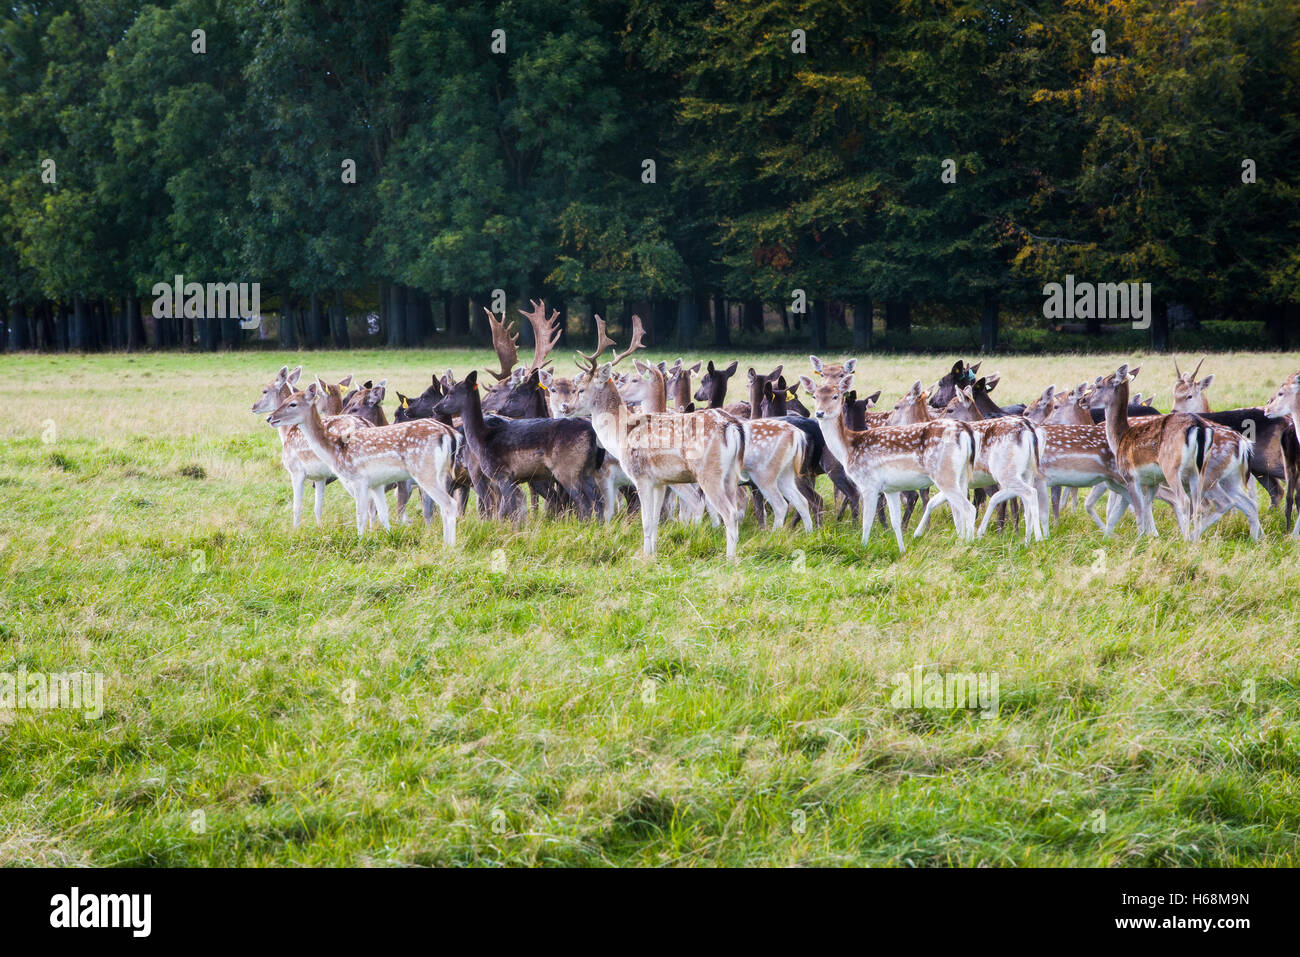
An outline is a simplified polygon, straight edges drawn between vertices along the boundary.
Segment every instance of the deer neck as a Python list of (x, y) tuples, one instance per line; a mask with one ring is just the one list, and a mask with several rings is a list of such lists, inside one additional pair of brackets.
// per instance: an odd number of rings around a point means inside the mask
[(1125, 434), (1129, 431), (1128, 406), (1130, 390), (1127, 381), (1116, 386), (1105, 407), (1105, 420), (1107, 439), (1113, 453), (1118, 454), (1119, 444)]
[(675, 406), (679, 411), (683, 409), (692, 401), (690, 383), (690, 374), (682, 370), (678, 376), (674, 388), (674, 402)]
[(614, 454), (620, 462), (624, 461), (624, 450), (626, 442), (626, 433), (629, 414), (627, 406), (611, 379), (599, 387), (592, 387), (591, 398), (592, 425), (602, 446)]
[(642, 405), (642, 411), (655, 414), (667, 413), (667, 404), (666, 385), (663, 375), (656, 370), (652, 370), (647, 380), (649, 386), (646, 398)]
[(467, 442), (476, 447), (481, 446), (486, 438), (486, 431), (480, 394), (477, 385), (466, 390), (466, 399), (461, 418)]
[(341, 453), (336, 440), (330, 438), (327, 434), (319, 409), (312, 402), (305, 420), (297, 425), (313, 452), (323, 461), (327, 463), (341, 475)]
[(840, 413), (833, 416), (828, 416), (817, 419), (828, 449), (840, 462), (847, 465), (849, 461), (848, 454), (850, 441), (852, 434), (846, 423), (842, 408)]
[[(283, 447), (287, 442), (290, 435), (297, 426), (289, 424), (276, 427), (276, 431)], [(277, 395), (278, 404), (282, 404), (292, 393), (292, 389), (287, 383), (280, 386)]]
[(708, 408), (715, 409), (719, 409), (723, 407), (725, 400), (727, 385), (726, 379), (715, 376), (710, 382), (709, 403)]

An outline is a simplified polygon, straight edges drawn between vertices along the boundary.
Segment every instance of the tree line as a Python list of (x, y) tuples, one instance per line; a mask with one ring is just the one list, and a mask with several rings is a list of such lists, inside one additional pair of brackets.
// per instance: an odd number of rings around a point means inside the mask
[[(585, 314), (644, 315), (650, 343), (760, 343), (787, 334), (824, 347), (830, 329), (842, 324), (856, 348), (872, 348), (875, 327), (900, 338), (931, 317), (978, 330), (980, 346), (993, 350), (1009, 316), (1042, 325), (1043, 285), (1070, 276), (1097, 283), (1150, 282), (1154, 301), (1149, 344), (1167, 349), (1172, 323), (1253, 319), (1264, 332), (1259, 346), (1287, 347), (1300, 300), (1300, 179), (1297, 174), (1300, 7), (1292, 0), (1002, 2), (835, 0), (516, 0), (441, 3), (428, 0), (183, 0), (156, 2), (44, 0), (6, 4), (0, 19), (0, 281), (5, 349), (235, 348), (254, 336), (235, 317), (153, 316), (153, 289), (160, 282), (258, 282), (284, 347), (356, 344), (359, 315), (391, 347), (483, 340), (482, 307), (538, 299)], [(1099, 336), (1107, 318), (1084, 314), (1079, 332)]]

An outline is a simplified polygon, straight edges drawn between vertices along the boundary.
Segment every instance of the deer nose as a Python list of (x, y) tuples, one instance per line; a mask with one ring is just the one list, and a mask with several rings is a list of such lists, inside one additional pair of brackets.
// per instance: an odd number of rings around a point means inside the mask
[(824, 416), (824, 412), (822, 410), (818, 410), (817, 412), (816, 410), (815, 416), (820, 419), (825, 417)]

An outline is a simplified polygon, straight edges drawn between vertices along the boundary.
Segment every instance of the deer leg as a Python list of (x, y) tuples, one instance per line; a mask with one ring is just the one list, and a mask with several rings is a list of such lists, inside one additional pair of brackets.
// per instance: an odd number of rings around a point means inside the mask
[(390, 530), (389, 509), (384, 487), (380, 485), (370, 489), (370, 498), (378, 523), (386, 530)]
[[(921, 519), (913, 535), (914, 538), (919, 538), (927, 528), (932, 514), (935, 511), (949, 499), (945, 492), (941, 491), (934, 496), (930, 496), (923, 511)], [(954, 520), (956, 520), (956, 513), (954, 510)]]
[(797, 513), (802, 523), (805, 532), (810, 532), (814, 527), (814, 522), (808, 501), (803, 494), (798, 477), (791, 471), (783, 475), (780, 481), (780, 492), (789, 502)]
[(637, 489), (641, 504), (641, 515), (643, 530), (643, 554), (649, 558), (657, 553), (657, 531), (662, 505), (662, 486), (657, 486), (651, 480), (637, 484)]
[(878, 489), (873, 487), (868, 489), (859, 489), (859, 502), (862, 525), (862, 543), (864, 547), (868, 544), (871, 530), (875, 520), (880, 495)]
[(884, 497), (889, 514), (891, 526), (894, 532), (900, 555), (905, 554), (906, 546), (903, 531), (901, 492), (885, 492)]
[[(290, 473), (293, 498), (292, 515), (292, 527), (296, 528), (300, 525), (303, 500), (303, 495), (306, 478), (305, 472), (296, 471)], [(318, 513), (317, 520), (319, 525), (320, 517)]]

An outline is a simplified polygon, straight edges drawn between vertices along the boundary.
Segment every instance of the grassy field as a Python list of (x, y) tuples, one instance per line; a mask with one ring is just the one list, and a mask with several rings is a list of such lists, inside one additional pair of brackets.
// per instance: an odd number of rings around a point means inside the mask
[[(806, 534), (743, 526), (738, 563), (723, 561), (721, 530), (667, 526), (656, 565), (638, 560), (639, 524), (621, 517), (612, 527), (532, 518), (520, 531), (466, 516), (454, 551), (417, 524), (356, 540), (350, 501), (336, 484), (327, 491), (325, 527), (288, 528), (290, 493), (273, 431), (247, 410), (284, 355), (6, 357), (0, 389), (0, 672), (102, 672), (105, 714), (0, 710), (0, 863), (52, 865), (510, 865), (1197, 865), (1300, 864), (1300, 566), (1279, 512), (1264, 511), (1264, 541), (1251, 543), (1240, 514), (1220, 522), (1197, 546), (1178, 541), (1169, 509), (1160, 509), (1161, 539), (1138, 542), (1131, 517), (1108, 543), (1080, 511), (1066, 514), (1048, 542), (1028, 547), (1010, 531), (958, 546), (947, 512), (900, 560), (890, 535), (877, 532), (867, 550), (847, 520)], [(418, 394), (432, 371), (484, 363), (482, 353), (308, 353), (293, 360), (332, 379), (352, 371)], [(971, 708), (893, 708), (894, 675), (913, 669), (997, 676), (1000, 708), (990, 721)], [(1028, 400), (1050, 381), (1069, 386), (1136, 357), (1058, 356), (985, 361), (984, 371), (1001, 371), (1000, 401)], [(1215, 407), (1260, 403), (1300, 362), (1282, 355), (1210, 356)], [(894, 398), (918, 377), (931, 384), (954, 357), (865, 359), (857, 382)], [(1145, 367), (1136, 385), (1168, 409), (1173, 373), (1168, 358), (1137, 358)], [(739, 356), (745, 366), (772, 367), (779, 358)], [(786, 370), (806, 371), (807, 356), (785, 356)]]

